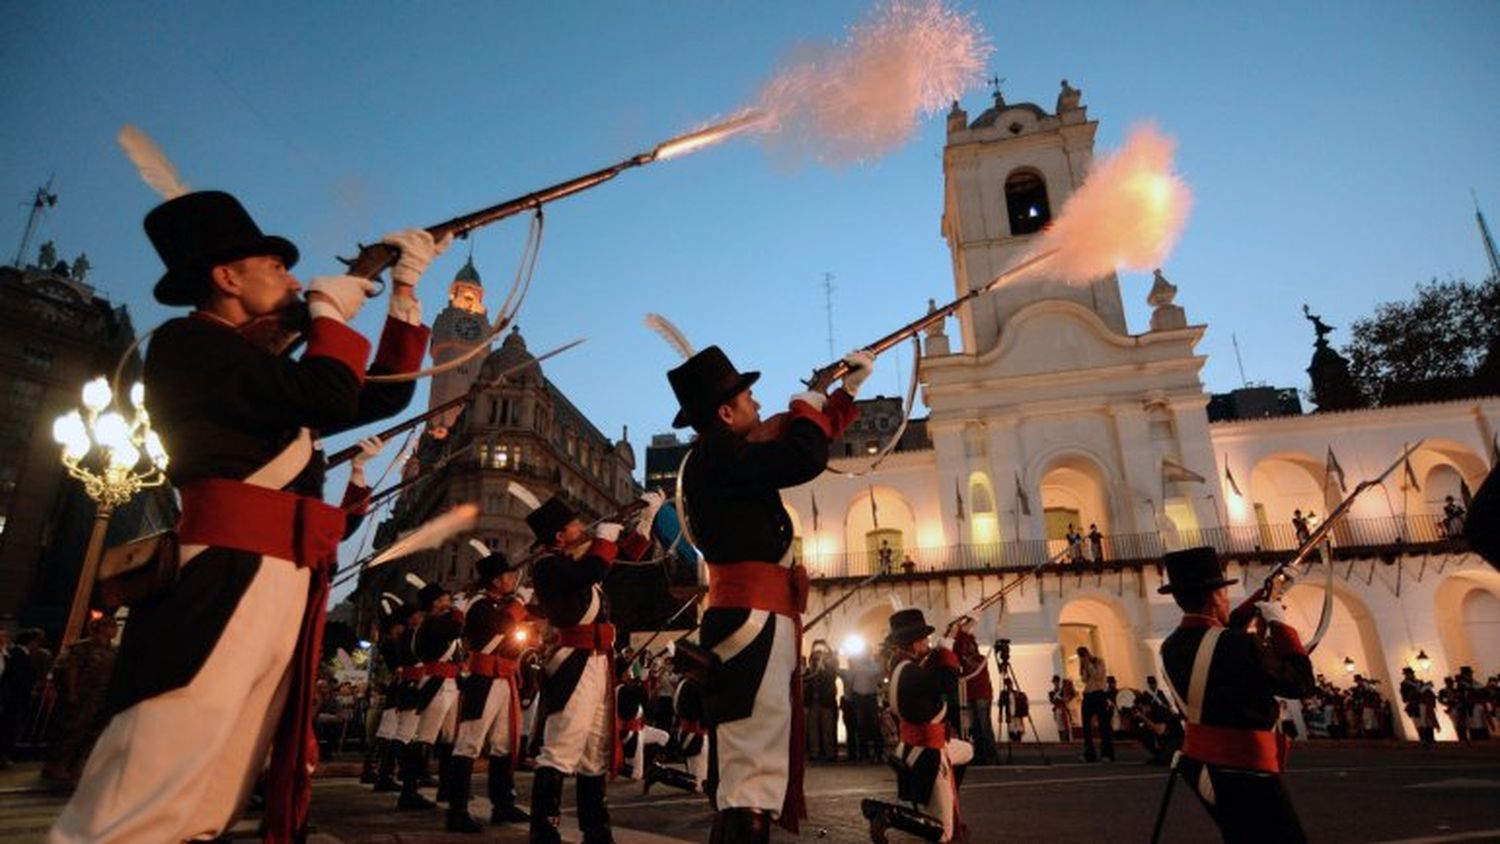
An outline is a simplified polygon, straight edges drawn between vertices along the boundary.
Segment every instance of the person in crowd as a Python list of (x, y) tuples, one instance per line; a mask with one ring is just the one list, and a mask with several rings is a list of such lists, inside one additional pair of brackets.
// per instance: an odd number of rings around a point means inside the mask
[(57, 729), (48, 744), (47, 759), (42, 771), (43, 777), (57, 783), (72, 784), (78, 780), (86, 760), (104, 726), (103, 706), (106, 692), (113, 672), (116, 650), (114, 642), (118, 627), (113, 616), (101, 615), (89, 621), (87, 638), (67, 650), (59, 672), (59, 719)]
[[(1097, 762), (1101, 753), (1105, 761), (1114, 761), (1113, 734), (1107, 684), (1107, 668), (1103, 659), (1092, 654), (1087, 647), (1080, 646), (1077, 650), (1081, 677), (1084, 687), (1081, 723), (1085, 745), (1083, 759), (1088, 762)], [(1093, 738), (1096, 723), (1100, 738), (1099, 754), (1096, 754)]]

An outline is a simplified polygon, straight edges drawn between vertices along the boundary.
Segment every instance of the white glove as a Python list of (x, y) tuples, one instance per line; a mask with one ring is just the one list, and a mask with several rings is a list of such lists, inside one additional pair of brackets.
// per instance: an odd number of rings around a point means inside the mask
[(391, 273), (393, 282), (399, 285), (414, 286), (433, 260), (451, 244), (453, 239), (452, 235), (447, 235), (442, 242), (435, 242), (431, 234), (424, 229), (414, 228), (391, 233), (382, 237), (381, 242), (399, 250), (399, 258)]
[(309, 284), (309, 311), (314, 317), (329, 316), (344, 322), (352, 321), (366, 301), (377, 289), (375, 283), (368, 279), (346, 275), (313, 277)]
[(945, 636), (938, 639), (937, 646), (939, 649), (953, 650), (955, 644), (954, 639)]
[(1265, 601), (1260, 601), (1255, 604), (1257, 610), (1262, 618), (1267, 622), (1272, 622), (1284, 625), (1288, 624), (1286, 619), (1284, 607), (1279, 602)]
[(791, 397), (789, 404), (801, 401), (810, 405), (816, 410), (821, 412), (827, 400), (827, 396), (821, 392), (813, 391), (808, 391), (795, 394)]
[(664, 493), (652, 490), (642, 495), (641, 499), (645, 504), (636, 524), (636, 530), (641, 536), (649, 538), (651, 529), (656, 515), (665, 502), (666, 498)]
[(516, 588), (515, 593), (516, 597), (524, 604), (530, 604), (534, 596), (534, 591), (531, 587), (525, 586)]
[(610, 522), (602, 522), (595, 527), (594, 534), (596, 538), (610, 542), (616, 542), (622, 530), (621, 524)]
[(845, 355), (842, 360), (849, 366), (849, 371), (843, 376), (842, 387), (852, 397), (856, 397), (860, 387), (872, 372), (874, 363), (874, 356), (865, 350), (855, 350)]

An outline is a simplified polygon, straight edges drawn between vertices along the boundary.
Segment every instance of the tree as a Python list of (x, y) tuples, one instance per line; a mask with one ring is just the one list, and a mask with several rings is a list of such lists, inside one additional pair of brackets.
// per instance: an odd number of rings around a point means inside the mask
[(1474, 377), (1482, 372), (1488, 373), (1500, 366), (1500, 357), (1494, 353), (1500, 346), (1500, 278), (1492, 277), (1478, 284), (1464, 280), (1434, 281), (1417, 285), (1412, 300), (1380, 303), (1372, 316), (1356, 320), (1351, 327), (1351, 343), (1343, 350), (1357, 385), (1375, 403), (1389, 403), (1396, 395), (1431, 394), (1441, 391), (1421, 390), (1421, 386), (1450, 388), (1456, 392), (1471, 394), (1481, 391)]

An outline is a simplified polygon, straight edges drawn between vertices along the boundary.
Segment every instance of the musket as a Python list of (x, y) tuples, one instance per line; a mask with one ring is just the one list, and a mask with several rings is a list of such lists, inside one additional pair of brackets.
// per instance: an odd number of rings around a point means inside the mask
[[(991, 291), (1056, 254), (1057, 249), (1050, 249), (1036, 254), (1006, 270), (984, 285), (969, 292), (884, 336), (860, 350), (876, 356), (950, 315), (966, 304)], [(847, 374), (850, 366), (840, 359), (815, 371), (805, 383), (810, 390), (825, 391), (835, 381)]]
[[(536, 365), (547, 359), (573, 348), (584, 342), (584, 338), (579, 338), (535, 357), (516, 364), (499, 373), (496, 377), (483, 382), (477, 381), (463, 394), (433, 407), (418, 415), (410, 418), (380, 432), (376, 436), (384, 440), (413, 428), (452, 409), (464, 406), (475, 399), (483, 391), (494, 386), (506, 377)], [(332, 468), (349, 460), (360, 453), (360, 448), (356, 443), (327, 457), (326, 467)]]
[(946, 629), (966, 617), (976, 617), (1026, 582), (1044, 568), (1065, 558), (1072, 548), (1066, 546), (1056, 554), (1049, 557), (1021, 574), (1018, 579), (1008, 584), (1004, 584), (997, 592), (984, 598), (964, 613), (948, 622)]
[(802, 625), (804, 633), (811, 630), (826, 617), (863, 588), (881, 577), (885, 576), (884, 572), (878, 571), (866, 577), (857, 583), (835, 602), (827, 606), (809, 621)]

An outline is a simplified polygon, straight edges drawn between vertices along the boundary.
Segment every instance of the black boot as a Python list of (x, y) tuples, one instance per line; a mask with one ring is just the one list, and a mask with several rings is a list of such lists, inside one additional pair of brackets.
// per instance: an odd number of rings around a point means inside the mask
[(468, 811), (474, 762), (472, 758), (454, 755), (448, 761), (444, 778), (448, 784), (448, 793), (449, 805), (446, 815), (445, 830), (452, 832), (477, 833), (484, 831), (484, 826), (472, 817)]
[(382, 757), (384, 748), (389, 741), (382, 739), (376, 739), (372, 746), (364, 755), (360, 779), (361, 784), (371, 785), (377, 782), (377, 761)]
[(652, 786), (659, 783), (690, 792), (698, 792), (697, 779), (689, 772), (659, 764), (648, 767), (643, 784), (643, 795), (647, 795)]
[(516, 794), (514, 786), (514, 775), (509, 756), (491, 756), (488, 777), (488, 792), (492, 807), (490, 818), (490, 824), (520, 823), (529, 821), (531, 816), (516, 806)]
[(396, 807), (401, 810), (422, 810), (435, 808), (436, 804), (423, 797), (419, 792), (422, 778), (425, 772), (430, 746), (425, 743), (413, 741), (408, 743), (402, 757), (401, 772), (401, 790)]
[(560, 844), (561, 839), (558, 827), (560, 820), (563, 774), (554, 768), (548, 767), (538, 767), (534, 773), (532, 783), (531, 818), (529, 840), (530, 844)]
[(771, 823), (769, 816), (760, 810), (741, 808), (719, 810), (716, 815), (708, 844), (769, 844)]
[(577, 808), (579, 825), (583, 835), (582, 844), (614, 844), (607, 805), (606, 788), (606, 778), (602, 776), (587, 776), (577, 775)]
[(400, 791), (400, 786), (394, 775), (398, 758), (402, 755), (405, 747), (404, 743), (393, 740), (387, 740), (381, 749), (376, 778), (373, 791), (378, 793)]
[[(449, 769), (448, 764), (453, 752), (453, 745), (445, 742), (438, 742), (433, 748), (437, 763), (437, 791), (434, 799), (439, 802), (447, 802), (450, 798), (449, 781)], [(429, 784), (424, 781), (424, 785)]]
[(886, 844), (885, 831), (891, 828), (912, 834), (926, 841), (938, 842), (942, 840), (944, 832), (943, 823), (937, 819), (910, 808), (868, 798), (861, 801), (861, 812), (870, 822), (870, 831), (871, 839), (874, 844)]

